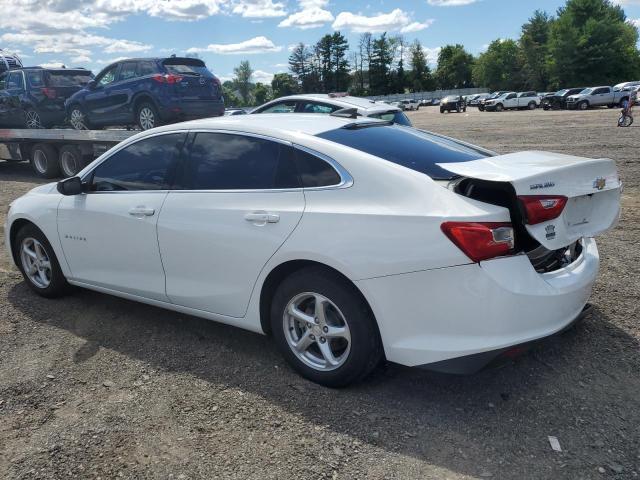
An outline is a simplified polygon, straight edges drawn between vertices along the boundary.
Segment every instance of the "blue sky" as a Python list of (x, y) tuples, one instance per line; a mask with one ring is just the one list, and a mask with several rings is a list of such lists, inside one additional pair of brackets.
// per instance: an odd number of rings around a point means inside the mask
[[(522, 25), (537, 7), (553, 14), (565, 2), (558, 0), (540, 0), (533, 2), (517, 0), (128, 0), (0, 0), (3, 9), (0, 18), (0, 47), (21, 52), (25, 65), (64, 63), (69, 66), (84, 66), (97, 72), (112, 60), (126, 57), (197, 53), (215, 74), (224, 79), (231, 78), (234, 67), (242, 60), (248, 59), (256, 72), (254, 81), (269, 81), (274, 73), (286, 71), (290, 46), (299, 42), (314, 43), (323, 35), (338, 30), (345, 34), (354, 49), (361, 31), (380, 32), (386, 30), (391, 34), (402, 34), (409, 42), (416, 38), (421, 41), (431, 59), (435, 59), (438, 47), (448, 43), (461, 43), (474, 54), (481, 52), (489, 42), (497, 38), (516, 38)], [(616, 0), (625, 10), (630, 20), (640, 26), (640, 0)]]

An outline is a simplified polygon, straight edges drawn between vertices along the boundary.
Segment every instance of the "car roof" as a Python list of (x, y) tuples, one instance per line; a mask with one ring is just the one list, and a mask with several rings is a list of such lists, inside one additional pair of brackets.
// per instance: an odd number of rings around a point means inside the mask
[(360, 97), (350, 96), (333, 97), (328, 94), (300, 94), (281, 97), (267, 103), (269, 104), (282, 101), (291, 100), (323, 101), (322, 102), (346, 108), (358, 108), (359, 111), (374, 112), (380, 111), (399, 110), (397, 107), (384, 103), (378, 103), (373, 100)]
[[(326, 115), (295, 113), (276, 113), (272, 114), (246, 115), (236, 117), (232, 116), (224, 116), (194, 120), (155, 128), (153, 132), (184, 130), (225, 130), (269, 136), (279, 139), (294, 141), (302, 134), (313, 136), (351, 124), (369, 124), (373, 123), (388, 124), (385, 121), (361, 117), (356, 119)], [(134, 137), (144, 136), (146, 131)]]

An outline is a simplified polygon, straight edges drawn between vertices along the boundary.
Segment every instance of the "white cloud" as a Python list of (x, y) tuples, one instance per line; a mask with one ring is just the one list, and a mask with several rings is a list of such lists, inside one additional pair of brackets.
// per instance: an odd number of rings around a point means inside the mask
[(238, 14), (244, 17), (253, 18), (265, 18), (285, 16), (287, 13), (285, 9), (285, 5), (283, 3), (279, 2), (274, 3), (273, 0), (239, 0), (232, 10), (233, 13)]
[(252, 81), (256, 83), (270, 84), (274, 76), (274, 74), (260, 70), (255, 70), (253, 73), (252, 77)]
[(296, 49), (299, 44), (295, 43), (297, 44), (291, 44), (287, 46), (287, 50), (290, 52), (291, 52)]
[(78, 64), (83, 63), (91, 63), (92, 59), (88, 56), (84, 55), (80, 55), (72, 58), (71, 57), (71, 62)]
[(633, 19), (629, 20), (631, 24), (633, 24), (636, 28), (640, 29), (640, 18), (636, 18), (638, 19)]
[(147, 51), (151, 49), (151, 45), (142, 44), (142, 43), (133, 41), (125, 40), (112, 40), (110, 44), (104, 48), (104, 52), (108, 53), (125, 52), (138, 52)]
[(434, 20), (433, 19), (429, 19), (424, 22), (414, 22), (400, 29), (400, 33), (411, 33), (420, 31), (425, 29), (429, 27), (433, 24)]
[(461, 6), (468, 5), (474, 3), (479, 0), (427, 0), (429, 5), (436, 6), (444, 7), (455, 6)]
[(269, 39), (263, 36), (259, 36), (245, 41), (233, 44), (211, 44), (204, 48), (193, 47), (188, 49), (186, 53), (193, 53), (206, 51), (224, 55), (241, 54), (255, 54), (273, 52), (278, 52), (282, 50), (282, 46), (277, 46)]
[(441, 50), (441, 47), (437, 47), (431, 48), (427, 47), (423, 47), (423, 51), (427, 60), (428, 65), (437, 65), (438, 57), (439, 54)]
[(64, 65), (63, 62), (62, 62), (55, 60), (50, 62), (45, 63), (41, 63), (40, 66), (46, 68), (60, 68)]
[(278, 27), (293, 27), (301, 29), (308, 29), (322, 27), (327, 23), (333, 21), (334, 17), (330, 11), (314, 6), (315, 7), (310, 7), (294, 13), (279, 23)]
[(627, 6), (640, 5), (640, 0), (612, 0), (612, 3), (617, 4), (621, 6)]
[(430, 23), (421, 24), (413, 21), (407, 13), (397, 7), (389, 13), (381, 13), (371, 16), (367, 16), (350, 12), (343, 12), (339, 13), (332, 25), (333, 30), (348, 29), (354, 32), (370, 32), (401, 31), (406, 28), (410, 28), (405, 32), (417, 31), (428, 27)]

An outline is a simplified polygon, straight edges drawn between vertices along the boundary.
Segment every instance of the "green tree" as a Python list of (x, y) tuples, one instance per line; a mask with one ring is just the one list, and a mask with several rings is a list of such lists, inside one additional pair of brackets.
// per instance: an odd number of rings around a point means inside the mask
[(548, 42), (549, 38), (550, 28), (553, 21), (546, 12), (536, 10), (528, 22), (523, 25), (519, 45), (522, 51), (524, 75), (526, 79), (525, 88), (541, 91), (546, 90), (549, 84), (549, 46)]
[(293, 50), (289, 58), (289, 69), (297, 79), (300, 88), (303, 93), (308, 93), (316, 91), (318, 87), (317, 71), (313, 62), (313, 52), (301, 41)]
[(410, 76), (410, 87), (413, 92), (426, 91), (430, 91), (435, 89), (435, 82), (427, 61), (423, 48), (419, 40), (415, 40), (409, 48), (410, 62), (411, 69)]
[(260, 105), (265, 103), (271, 99), (271, 88), (267, 85), (263, 84), (259, 82), (254, 85), (253, 94), (256, 105)]
[(551, 83), (555, 86), (573, 86), (605, 84), (611, 84), (637, 77), (640, 73), (640, 56), (637, 48), (638, 32), (635, 26), (627, 22), (623, 9), (607, 0), (568, 0), (565, 6), (559, 9), (557, 18), (550, 27), (549, 43)]
[(498, 90), (519, 90), (523, 88), (525, 83), (522, 73), (522, 66), (523, 62), (521, 53), (517, 43), (513, 40), (496, 40), (491, 43), (485, 52), (480, 55), (476, 61), (473, 70), (473, 77), (475, 85), (481, 85), (488, 88), (493, 91)]
[(384, 33), (380, 36), (372, 41), (372, 55), (369, 67), (370, 85), (370, 93), (376, 95), (383, 95), (391, 93), (391, 89), (390, 74), (393, 57), (390, 43), (386, 33)]
[(251, 101), (251, 88), (252, 90), (251, 78), (253, 74), (253, 71), (250, 65), (249, 61), (242, 61), (238, 67), (234, 68), (234, 80), (233, 78), (234, 85), (244, 105), (250, 105)]
[(236, 94), (236, 90), (234, 82), (227, 80), (222, 85), (224, 99), (226, 107), (234, 107), (241, 106), (241, 101)]
[(273, 94), (273, 98), (278, 98), (280, 97), (294, 94), (298, 92), (298, 84), (294, 76), (288, 73), (277, 73), (272, 80), (271, 85), (272, 90)]
[(465, 50), (461, 44), (447, 45), (440, 50), (438, 57), (438, 64), (436, 72), (436, 78), (439, 87), (444, 89), (465, 88), (473, 86), (472, 77), (472, 71), (474, 60), (473, 56)]
[(347, 52), (349, 48), (348, 41), (339, 31), (332, 34), (328, 34), (322, 37), (315, 46), (315, 55), (317, 58), (322, 91), (325, 92), (347, 90), (349, 85), (349, 64), (347, 56)]

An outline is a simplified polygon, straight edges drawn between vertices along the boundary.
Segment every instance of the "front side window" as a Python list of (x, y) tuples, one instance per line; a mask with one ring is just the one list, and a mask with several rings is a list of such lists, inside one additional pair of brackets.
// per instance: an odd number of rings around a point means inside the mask
[(114, 82), (117, 69), (118, 65), (114, 65), (102, 73), (98, 79), (97, 82), (98, 85), (103, 86), (107, 85), (113, 82)]
[(34, 88), (39, 88), (44, 87), (43, 72), (41, 71), (28, 71), (27, 74), (27, 80), (29, 85)]
[(295, 166), (292, 161), (291, 147), (274, 141), (244, 135), (220, 133), (197, 133), (192, 144), (183, 182), (188, 189), (199, 190), (246, 190), (296, 188), (300, 186)]
[(505, 98), (508, 99), (512, 99), (516, 98), (516, 94), (514, 93), (515, 94), (510, 94)]
[(111, 191), (135, 191), (164, 190), (170, 188), (182, 146), (186, 137), (186, 133), (174, 133), (143, 139), (120, 150), (99, 165), (93, 172), (89, 190), (98, 192)]
[(10, 72), (7, 83), (7, 89), (12, 89), (16, 90), (24, 88), (23, 76), (21, 72)]
[(296, 101), (289, 101), (285, 102), (280, 102), (270, 106), (264, 109), (259, 111), (258, 113), (291, 113), (295, 112), (296, 106)]

